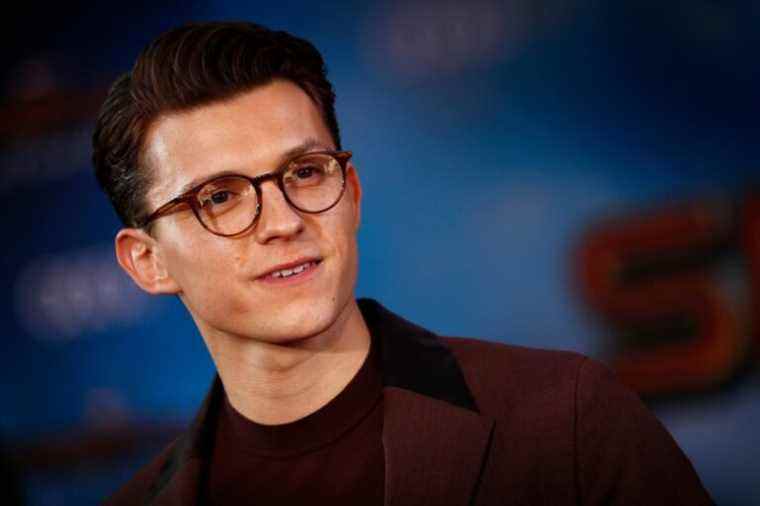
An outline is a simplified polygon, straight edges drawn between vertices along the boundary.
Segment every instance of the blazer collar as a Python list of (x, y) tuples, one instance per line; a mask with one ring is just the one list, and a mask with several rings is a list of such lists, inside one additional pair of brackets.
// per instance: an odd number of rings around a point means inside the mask
[(372, 299), (362, 299), (359, 305), (368, 327), (380, 350), (384, 388), (383, 407), (384, 411), (383, 442), (385, 454), (385, 506), (435, 504), (470, 505), (475, 495), (489, 447), (494, 421), (480, 414), (460, 368), (451, 350), (433, 333), (394, 314)]
[(372, 299), (359, 299), (358, 303), (362, 314), (373, 338), (380, 350), (382, 367), (383, 383), (385, 387), (395, 387), (415, 392), (421, 395), (440, 400), (470, 411), (478, 412), (475, 402), (466, 384), (461, 370), (449, 348), (433, 333), (404, 319), (388, 310)]
[[(372, 336), (380, 348), (384, 390), (383, 407), (384, 411), (383, 442), (385, 454), (385, 505), (448, 504), (470, 504), (476, 492), (489, 447), (494, 421), (480, 414), (460, 368), (451, 350), (434, 334), (396, 315), (372, 299), (359, 299), (358, 304)], [(198, 504), (205, 468), (211, 456), (217, 414), (223, 397), (223, 387), (218, 375), (189, 429), (176, 443), (152, 487), (147, 504), (158, 506)]]

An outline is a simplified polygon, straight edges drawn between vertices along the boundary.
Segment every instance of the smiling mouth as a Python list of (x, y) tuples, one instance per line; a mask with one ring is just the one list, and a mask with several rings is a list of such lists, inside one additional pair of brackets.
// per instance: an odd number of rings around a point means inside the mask
[(270, 282), (281, 282), (287, 280), (293, 280), (303, 278), (312, 273), (312, 272), (321, 262), (321, 260), (311, 260), (292, 267), (286, 268), (271, 272), (259, 278), (260, 280)]

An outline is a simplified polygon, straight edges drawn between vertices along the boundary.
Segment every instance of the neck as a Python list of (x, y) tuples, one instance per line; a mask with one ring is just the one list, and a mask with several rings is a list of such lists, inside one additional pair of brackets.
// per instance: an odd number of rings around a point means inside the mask
[(220, 376), (231, 405), (246, 418), (260, 424), (273, 425), (295, 421), (317, 411), (340, 393), (360, 369), (369, 351), (370, 335), (356, 302), (352, 300), (331, 327), (319, 334), (293, 343), (280, 344), (258, 341), (249, 337), (215, 334), (207, 331), (202, 332)]

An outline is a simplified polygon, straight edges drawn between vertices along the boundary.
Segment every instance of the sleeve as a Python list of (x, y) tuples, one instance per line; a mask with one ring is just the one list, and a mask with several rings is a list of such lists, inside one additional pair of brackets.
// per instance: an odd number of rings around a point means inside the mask
[(588, 506), (607, 505), (622, 506), (645, 505), (685, 505), (694, 506), (714, 504), (688, 459), (662, 424), (644, 405), (637, 395), (620, 384), (609, 369), (590, 359), (586, 359), (580, 366), (576, 383), (575, 434), (576, 481), (582, 504)]

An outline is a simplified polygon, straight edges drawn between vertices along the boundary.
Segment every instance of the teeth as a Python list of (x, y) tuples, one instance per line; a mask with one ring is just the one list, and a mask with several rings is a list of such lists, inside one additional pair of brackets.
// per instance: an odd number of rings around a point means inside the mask
[(291, 269), (283, 269), (279, 271), (272, 273), (272, 277), (279, 278), (283, 278), (291, 276), (291, 275), (300, 273), (307, 269), (313, 262), (308, 262)]

